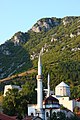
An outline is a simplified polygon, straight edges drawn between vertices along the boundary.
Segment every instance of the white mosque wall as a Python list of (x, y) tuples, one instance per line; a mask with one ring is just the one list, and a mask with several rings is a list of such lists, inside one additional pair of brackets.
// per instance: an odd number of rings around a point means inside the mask
[(64, 106), (64, 107), (72, 111), (73, 113), (74, 104), (74, 100), (69, 100), (69, 97), (60, 97), (59, 99), (58, 97), (59, 103), (60, 104)]
[(31, 116), (32, 113), (35, 117), (36, 116), (37, 110), (37, 104), (28, 104), (28, 116)]
[[(37, 104), (28, 104), (28, 116), (31, 116), (33, 113), (34, 116), (38, 116), (37, 109)], [(57, 112), (61, 110), (59, 109), (55, 109), (55, 108), (51, 110), (52, 109), (46, 108), (48, 109), (44, 109), (44, 114), (45, 120), (47, 120), (48, 117), (50, 117), (50, 109), (53, 114), (53, 112)], [(39, 116), (40, 116), (40, 115), (39, 114)]]
[(55, 113), (60, 112), (60, 109), (55, 109), (49, 110), (51, 109), (45, 109), (45, 120), (49, 120), (48, 119), (50, 116), (50, 111), (52, 113), (57, 112)]

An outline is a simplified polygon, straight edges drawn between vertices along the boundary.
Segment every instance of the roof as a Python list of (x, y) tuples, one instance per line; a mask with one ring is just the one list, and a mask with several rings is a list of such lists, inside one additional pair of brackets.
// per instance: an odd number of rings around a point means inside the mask
[(43, 119), (38, 116), (36, 116), (31, 120), (41, 120)]
[(49, 101), (52, 101), (52, 103), (58, 102), (59, 104), (59, 100), (54, 97), (50, 95), (50, 96), (46, 98), (43, 102), (43, 104), (45, 104)]
[[(14, 117), (10, 116), (9, 116), (0, 112), (0, 120), (16, 120), (16, 116), (12, 116)], [(41, 120), (43, 119), (38, 116), (27, 116), (22, 120)]]
[(12, 117), (2, 113), (0, 113), (0, 120), (16, 120), (16, 118), (12, 118)]
[(55, 86), (58, 87), (69, 87), (67, 84), (62, 81), (59, 85)]
[(77, 98), (76, 101), (79, 102), (80, 102), (80, 98)]
[(79, 117), (80, 119), (80, 112), (78, 112), (76, 113), (77, 117)]

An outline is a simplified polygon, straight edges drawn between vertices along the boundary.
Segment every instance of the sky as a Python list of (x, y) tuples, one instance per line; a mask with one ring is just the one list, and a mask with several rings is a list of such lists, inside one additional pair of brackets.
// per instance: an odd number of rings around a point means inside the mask
[(10, 39), (15, 33), (19, 31), (26, 32), (36, 23), (39, 19), (49, 17), (53, 17), (62, 18), (68, 16), (80, 16), (80, 0), (0, 0), (0, 44), (4, 43), (5, 41)]

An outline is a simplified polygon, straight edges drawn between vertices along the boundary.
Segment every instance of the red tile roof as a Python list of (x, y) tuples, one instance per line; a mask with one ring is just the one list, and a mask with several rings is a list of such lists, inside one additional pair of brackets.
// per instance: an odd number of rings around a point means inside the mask
[(77, 98), (76, 101), (80, 102), (80, 98)]
[[(16, 120), (16, 116), (12, 116), (14, 117), (10, 116), (6, 115), (7, 114), (0, 113), (0, 120)], [(43, 120), (39, 117), (37, 115), (36, 117), (32, 116), (27, 116), (22, 120), (34, 120), (32, 119), (36, 120), (36, 118), (39, 118), (39, 120)]]
[(77, 112), (76, 114), (79, 118), (80, 116), (80, 112)]
[(0, 120), (16, 120), (16, 118), (12, 118), (12, 117), (2, 113), (0, 113)]

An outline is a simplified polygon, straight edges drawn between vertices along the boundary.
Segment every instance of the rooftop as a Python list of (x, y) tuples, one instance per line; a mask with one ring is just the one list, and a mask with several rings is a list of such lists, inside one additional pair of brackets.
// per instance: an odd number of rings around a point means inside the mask
[(55, 103), (55, 102), (59, 103), (59, 100), (56, 98), (50, 95), (50, 96), (46, 98), (43, 102), (43, 104), (47, 104), (48, 102), (49, 101), (53, 101), (50, 103)]
[(55, 86), (58, 87), (63, 87), (61, 86), (65, 87), (69, 87), (67, 84), (62, 81), (59, 85)]

